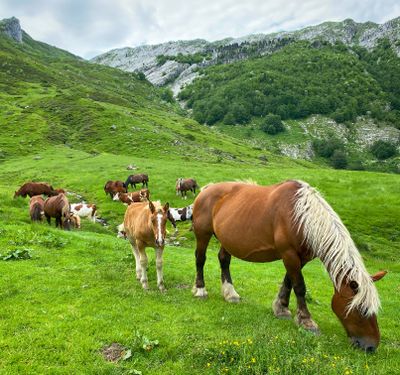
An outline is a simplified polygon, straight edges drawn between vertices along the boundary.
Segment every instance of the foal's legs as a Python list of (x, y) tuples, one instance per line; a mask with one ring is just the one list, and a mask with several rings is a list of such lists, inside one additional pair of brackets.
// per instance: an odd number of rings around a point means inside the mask
[(282, 319), (287, 319), (291, 318), (291, 313), (288, 307), (289, 305), (290, 294), (292, 289), (292, 284), (290, 279), (287, 272), (286, 273), (279, 292), (275, 299), (273, 303), (273, 311), (275, 316)]
[(204, 277), (203, 271), (206, 258), (206, 252), (208, 244), (213, 233), (202, 232), (204, 233), (196, 234), (196, 249), (195, 253), (196, 261), (196, 267), (197, 273), (196, 277), (195, 284), (192, 291), (194, 296), (202, 298), (207, 296), (207, 292), (205, 288)]
[(163, 249), (161, 248), (157, 248), (155, 249), (156, 255), (156, 263), (157, 279), (157, 283), (158, 287), (161, 292), (165, 291), (166, 289), (164, 285), (163, 276), (163, 257), (162, 259), (163, 253)]
[(135, 260), (136, 275), (136, 279), (139, 280), (141, 279), (141, 273), (142, 275), (140, 261), (140, 256), (139, 252), (137, 248), (136, 242), (134, 239), (130, 239), (130, 241), (132, 248), (132, 252), (134, 256)]
[(240, 302), (240, 297), (234, 288), (231, 277), (229, 268), (231, 259), (231, 255), (221, 246), (218, 256), (220, 264), (221, 270), (221, 280), (222, 284), (221, 287), (221, 291), (222, 295), (227, 302)]
[(142, 286), (145, 290), (149, 289), (148, 285), (147, 270), (148, 264), (148, 260), (147, 255), (145, 251), (145, 246), (143, 243), (139, 242), (138, 241), (137, 245), (140, 258), (141, 274), (140, 283), (141, 281)]
[(295, 320), (297, 324), (301, 326), (307, 330), (317, 333), (319, 332), (318, 325), (312, 320), (311, 315), (307, 307), (305, 299), (306, 288), (303, 276), (301, 272), (302, 265), (299, 257), (293, 252), (284, 257), (283, 260), (285, 266), (297, 299), (297, 312)]

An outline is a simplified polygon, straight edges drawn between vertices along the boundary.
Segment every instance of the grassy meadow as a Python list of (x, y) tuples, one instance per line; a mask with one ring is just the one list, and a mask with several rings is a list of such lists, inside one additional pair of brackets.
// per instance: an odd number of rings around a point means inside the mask
[[(0, 165), (0, 252), (3, 257), (11, 252), (27, 250), (32, 258), (10, 261), (0, 260), (0, 374), (320, 374), (396, 374), (400, 372), (400, 351), (398, 303), (400, 267), (398, 256), (400, 249), (399, 175), (311, 168), (283, 159), (268, 164), (219, 160), (212, 155), (201, 162), (174, 156), (145, 158), (102, 153), (87, 153), (63, 146), (55, 146), (39, 152), (40, 158), (33, 155), (11, 158)], [(303, 179), (316, 187), (340, 215), (353, 236), (371, 273), (384, 268), (390, 273), (377, 284), (383, 306), (379, 319), (382, 338), (380, 346), (374, 355), (368, 355), (351, 347), (341, 325), (330, 309), (330, 299), (334, 291), (328, 275), (319, 260), (314, 260), (304, 269), (310, 311), (321, 330), (321, 336), (315, 336), (297, 327), (293, 321), (278, 320), (273, 317), (271, 305), (284, 275), (283, 263), (254, 264), (232, 259), (231, 270), (236, 289), (243, 299), (240, 303), (232, 305), (225, 302), (220, 293), (220, 276), (216, 240), (210, 244), (205, 271), (205, 278), (209, 296), (207, 300), (195, 300), (190, 293), (195, 274), (193, 233), (189, 231), (190, 223), (179, 223), (179, 233), (164, 250), (164, 276), (168, 292), (159, 294), (156, 284), (154, 252), (148, 248), (150, 291), (144, 292), (134, 276), (134, 263), (129, 244), (116, 236), (116, 225), (122, 222), (125, 206), (105, 196), (103, 186), (107, 179), (125, 179), (131, 171), (125, 170), (128, 164), (135, 164), (140, 172), (147, 172), (150, 178), (149, 187), (152, 197), (179, 208), (192, 202), (191, 195), (186, 202), (174, 195), (175, 179), (180, 176), (195, 177), (201, 186), (209, 182), (251, 178), (264, 185), (291, 178)], [(62, 187), (98, 205), (100, 216), (108, 221), (108, 227), (82, 220), (82, 230), (65, 232), (43, 223), (31, 224), (28, 212), (28, 199), (13, 199), (13, 192), (24, 182), (31, 179), (51, 182), (56, 187)], [(105, 348), (117, 342), (122, 347), (121, 358), (118, 362), (107, 361), (103, 355)], [(290, 308), (295, 312), (295, 299), (293, 295)], [(69, 195), (71, 202), (77, 201), (75, 195)], [(174, 229), (169, 225), (170, 237)]]

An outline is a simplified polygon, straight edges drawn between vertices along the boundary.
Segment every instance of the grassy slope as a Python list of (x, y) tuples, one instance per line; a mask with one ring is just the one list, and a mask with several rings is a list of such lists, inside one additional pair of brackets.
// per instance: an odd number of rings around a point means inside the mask
[[(400, 210), (396, 188), (399, 182), (399, 176), (373, 173), (256, 166), (245, 170), (238, 164), (205, 163), (189, 161), (182, 163), (166, 156), (163, 160), (103, 154), (96, 156), (61, 147), (42, 153), (42, 160), (23, 157), (1, 164), (0, 191), (1, 253), (18, 248), (29, 248), (34, 256), (32, 260), (9, 262), (0, 261), (0, 297), (3, 303), (0, 319), (3, 328), (0, 334), (0, 373), (70, 373), (123, 374), (136, 369), (148, 374), (229, 373), (272, 373), (333, 374), (346, 372), (380, 374), (399, 372), (398, 310), (393, 291), (397, 287), (400, 267), (396, 254), (400, 251), (398, 223)], [(82, 230), (68, 233), (50, 228), (45, 224), (30, 224), (26, 200), (11, 198), (15, 186), (27, 179), (33, 178), (50, 181), (97, 203), (101, 214), (113, 225), (121, 222), (125, 208), (105, 196), (102, 188), (105, 177), (125, 178), (125, 164), (132, 162), (150, 173), (150, 189), (154, 197), (180, 207), (183, 203), (174, 193), (174, 178), (178, 174), (195, 176), (201, 185), (213, 181), (252, 178), (265, 185), (288, 178), (304, 179), (317, 187), (342, 217), (360, 248), (371, 272), (386, 268), (391, 272), (378, 286), (383, 306), (380, 321), (382, 342), (377, 355), (369, 356), (350, 348), (342, 328), (330, 309), (331, 284), (319, 261), (314, 261), (305, 268), (305, 276), (311, 300), (310, 308), (322, 331), (322, 336), (314, 337), (298, 330), (292, 321), (279, 321), (273, 318), (270, 306), (284, 273), (281, 261), (264, 265), (232, 260), (232, 272), (237, 289), (244, 299), (239, 305), (229, 305), (222, 300), (219, 290), (219, 271), (216, 242), (212, 243), (206, 267), (206, 281), (210, 296), (205, 302), (191, 298), (190, 288), (194, 279), (193, 236), (187, 225), (180, 226), (180, 235), (186, 237), (181, 247), (167, 246), (165, 253), (165, 277), (168, 293), (162, 296), (156, 291), (154, 255), (151, 250), (149, 276), (151, 291), (145, 294), (133, 276), (133, 260), (127, 243), (115, 237), (114, 227), (104, 228), (84, 221)], [(116, 341), (133, 350), (133, 358), (129, 361), (112, 364), (105, 362), (99, 353), (100, 348)], [(161, 343), (149, 353), (140, 349), (142, 340), (135, 339), (136, 331)]]

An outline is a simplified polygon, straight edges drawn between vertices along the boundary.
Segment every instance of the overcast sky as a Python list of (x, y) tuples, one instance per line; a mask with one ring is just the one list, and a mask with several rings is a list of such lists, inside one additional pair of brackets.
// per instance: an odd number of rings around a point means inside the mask
[(85, 58), (90, 58), (114, 48), (129, 46), (133, 47), (145, 44), (155, 44), (173, 40), (184, 40), (200, 38), (212, 41), (230, 36), (237, 37), (255, 33), (267, 33), (286, 30), (290, 31), (329, 20), (336, 21), (351, 18), (358, 22), (372, 21), (382, 23), (390, 19), (400, 16), (400, 0), (216, 0), (0, 0), (0, 19), (15, 16), (20, 20), (22, 28), (35, 39), (67, 50)]

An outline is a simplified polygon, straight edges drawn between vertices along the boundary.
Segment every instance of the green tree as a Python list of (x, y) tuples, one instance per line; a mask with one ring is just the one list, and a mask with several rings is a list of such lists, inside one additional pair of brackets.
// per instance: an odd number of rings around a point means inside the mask
[(330, 159), (331, 161), (332, 166), (336, 169), (344, 169), (346, 168), (348, 163), (347, 158), (347, 156), (345, 152), (337, 149), (337, 150), (334, 151), (333, 154)]
[(381, 140), (377, 140), (371, 147), (371, 152), (374, 156), (380, 160), (384, 160), (396, 155), (397, 151), (396, 146), (392, 143), (385, 141)]
[(269, 114), (265, 117), (265, 119), (261, 126), (261, 130), (268, 134), (272, 135), (276, 134), (285, 130), (285, 128), (279, 115)]

